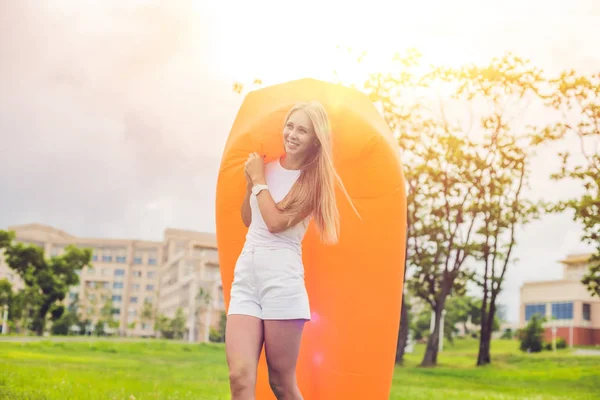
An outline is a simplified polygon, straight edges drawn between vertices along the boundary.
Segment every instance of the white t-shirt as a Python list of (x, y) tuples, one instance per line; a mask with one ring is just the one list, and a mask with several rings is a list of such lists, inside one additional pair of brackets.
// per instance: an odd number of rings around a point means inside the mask
[[(301, 252), (301, 244), (309, 223), (310, 216), (301, 221), (297, 224), (283, 231), (276, 233), (269, 232), (260, 210), (256, 196), (250, 195), (250, 204), (252, 219), (246, 237), (246, 245), (261, 247), (278, 248), (289, 248), (296, 251)], [(300, 175), (301, 170), (289, 170), (282, 167), (279, 158), (265, 165), (265, 179), (271, 195), (276, 204), (280, 202), (287, 194)]]

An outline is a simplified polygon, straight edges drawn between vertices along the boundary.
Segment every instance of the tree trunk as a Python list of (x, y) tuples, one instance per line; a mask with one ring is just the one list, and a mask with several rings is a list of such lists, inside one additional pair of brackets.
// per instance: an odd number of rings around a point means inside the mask
[(428, 367), (437, 365), (437, 359), (439, 347), (439, 338), (441, 322), (441, 318), (445, 305), (445, 301), (449, 290), (443, 290), (439, 297), (434, 310), (435, 315), (433, 332), (429, 336), (425, 353), (421, 365), (423, 367)]
[(405, 298), (403, 295), (402, 300), (401, 316), (400, 321), (398, 340), (396, 352), (395, 363), (402, 366), (404, 359), (405, 349), (407, 342), (409, 330), (409, 321), (408, 308), (405, 302)]
[(401, 312), (399, 330), (396, 353), (395, 363), (402, 366), (404, 359), (405, 349), (407, 342), (409, 331), (409, 327), (410, 323), (409, 319), (408, 306), (405, 301), (406, 295), (406, 290), (404, 290), (406, 282), (407, 265), (408, 255), (408, 242), (405, 248), (405, 264), (403, 274), (403, 290), (401, 308)]
[(491, 340), (493, 325), (495, 314), (495, 298), (490, 299), (490, 308), (489, 313), (486, 314), (486, 318), (482, 320), (481, 329), (478, 358), (477, 361), (477, 366), (482, 366), (487, 365), (491, 363)]
[(45, 327), (46, 317), (51, 306), (51, 304), (47, 304), (45, 303), (41, 305), (37, 315), (35, 318), (35, 331), (37, 336), (43, 336), (44, 331)]
[(437, 358), (439, 346), (439, 333), (440, 327), (441, 313), (443, 308), (437, 306), (433, 313), (435, 313), (434, 330), (429, 336), (426, 349), (421, 365), (423, 367), (429, 367), (437, 365)]

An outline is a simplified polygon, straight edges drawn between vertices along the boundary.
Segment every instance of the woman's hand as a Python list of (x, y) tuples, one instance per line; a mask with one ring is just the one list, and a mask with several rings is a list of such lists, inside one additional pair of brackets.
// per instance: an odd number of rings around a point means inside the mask
[(255, 152), (250, 154), (245, 164), (244, 170), (247, 176), (250, 180), (252, 185), (257, 184), (264, 183), (264, 161), (262, 156)]

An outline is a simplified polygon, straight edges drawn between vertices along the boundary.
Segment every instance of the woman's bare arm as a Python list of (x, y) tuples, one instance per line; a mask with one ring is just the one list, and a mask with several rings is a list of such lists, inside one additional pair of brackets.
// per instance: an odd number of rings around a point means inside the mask
[(247, 184), (246, 187), (246, 191), (244, 199), (242, 205), (241, 210), (241, 214), (242, 220), (245, 226), (248, 227), (250, 226), (252, 219), (251, 209), (250, 206), (249, 202), (251, 193), (251, 190), (252, 186)]
[(262, 216), (270, 233), (277, 233), (283, 231), (292, 226), (300, 222), (310, 214), (310, 210), (306, 210), (293, 216), (287, 215), (280, 211), (276, 206), (276, 204), (268, 190), (262, 190), (257, 196), (258, 205)]

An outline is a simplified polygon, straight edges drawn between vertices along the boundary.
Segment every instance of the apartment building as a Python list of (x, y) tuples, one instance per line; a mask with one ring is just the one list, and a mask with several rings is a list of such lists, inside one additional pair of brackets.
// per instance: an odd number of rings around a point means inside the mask
[(600, 299), (591, 296), (581, 281), (589, 266), (589, 259), (592, 254), (573, 254), (560, 261), (563, 266), (563, 279), (556, 280), (528, 282), (521, 287), (520, 297), (520, 327), (524, 327), (534, 314), (538, 314), (546, 318), (545, 329), (545, 341), (551, 341), (553, 328), (557, 336), (564, 338), (568, 345), (600, 345)]
[[(193, 288), (205, 287), (211, 290), (212, 298), (207, 306), (205, 301), (193, 316), (190, 312), (195, 303), (191, 301), (177, 303), (183, 310), (188, 322), (187, 331), (192, 332), (189, 324), (194, 324), (193, 317), (203, 321), (209, 321), (211, 326), (218, 327), (220, 312), (224, 310), (221, 287), (215, 234), (169, 229), (165, 229), (163, 241), (146, 241), (127, 239), (82, 238), (74, 236), (53, 227), (39, 224), (27, 224), (7, 228), (16, 232), (16, 240), (23, 243), (41, 246), (47, 256), (61, 255), (68, 244), (91, 248), (93, 252), (91, 265), (84, 268), (80, 273), (80, 284), (71, 288), (65, 303), (69, 305), (78, 300), (81, 317), (96, 322), (105, 308), (110, 306), (113, 319), (118, 324), (115, 333), (125, 336), (155, 336), (153, 317), (163, 312), (171, 317), (175, 314), (168, 296), (175, 291), (189, 291)], [(15, 290), (23, 288), (23, 281), (7, 267), (4, 257), (0, 257), (0, 279), (7, 278)], [(162, 279), (174, 264), (182, 266), (182, 275), (175, 283)], [(190, 274), (187, 268), (191, 265), (198, 266), (198, 273)], [(195, 330), (204, 329), (207, 333), (210, 328), (200, 324)], [(208, 335), (193, 335), (199, 342)], [(150, 308), (152, 317), (144, 314), (144, 308)], [(161, 280), (165, 283), (161, 293)], [(166, 301), (166, 307), (161, 305), (161, 301)]]
[(173, 319), (178, 308), (183, 309), (187, 318), (186, 329), (186, 339), (195, 342), (204, 342), (209, 340), (210, 327), (218, 326), (221, 313), (225, 308), (218, 259), (218, 255), (215, 236), (204, 233), (172, 229), (167, 229), (165, 233), (167, 260), (162, 267), (160, 277), (160, 285), (161, 289), (159, 294), (158, 313)]

